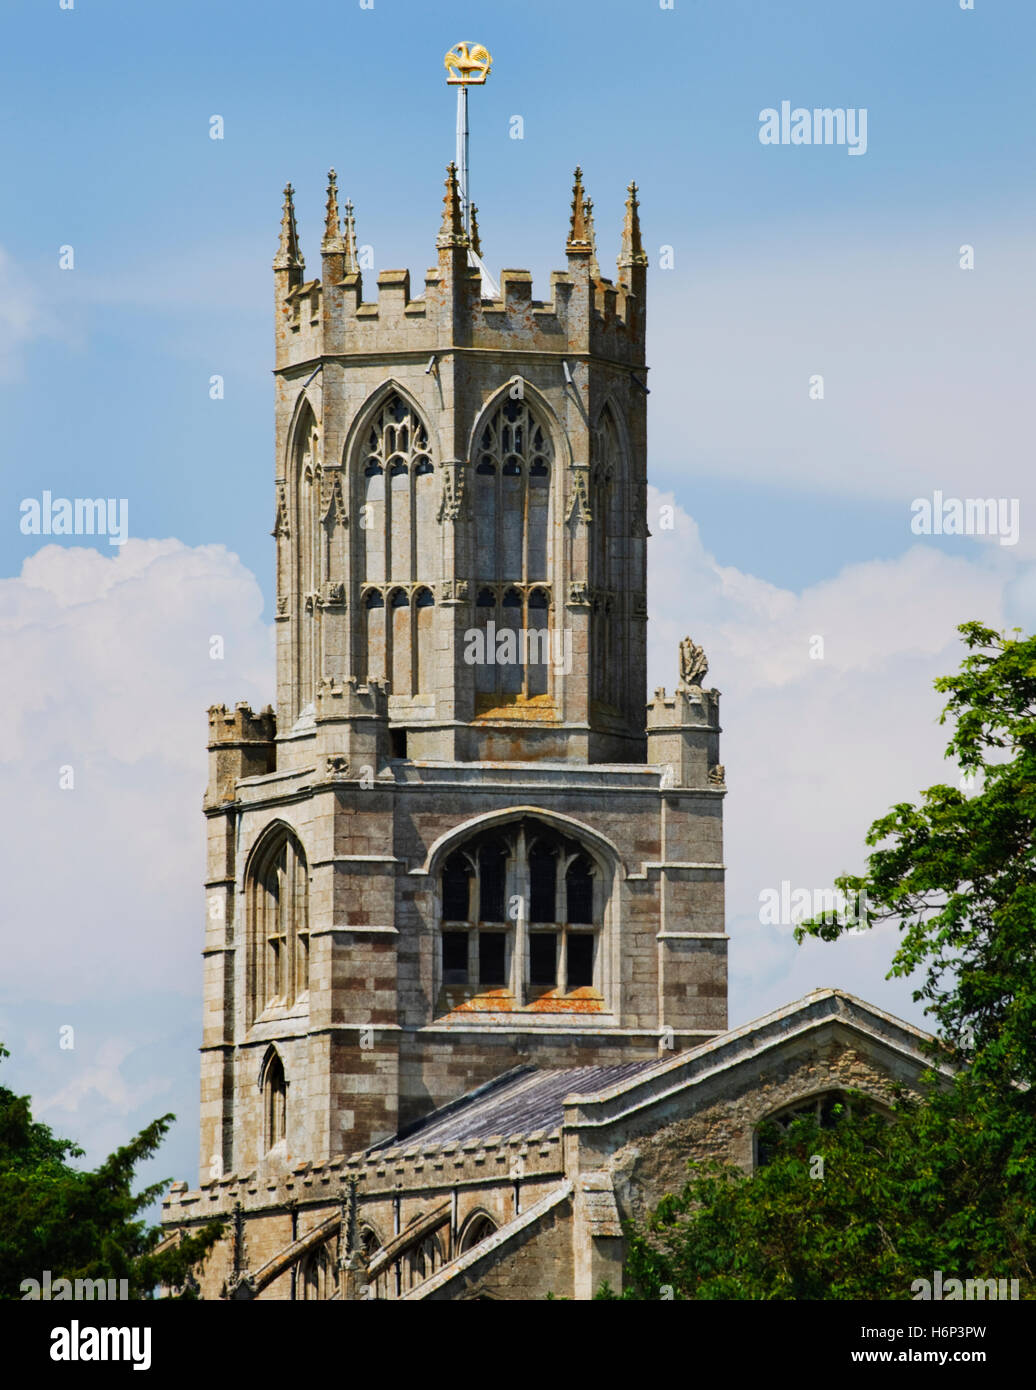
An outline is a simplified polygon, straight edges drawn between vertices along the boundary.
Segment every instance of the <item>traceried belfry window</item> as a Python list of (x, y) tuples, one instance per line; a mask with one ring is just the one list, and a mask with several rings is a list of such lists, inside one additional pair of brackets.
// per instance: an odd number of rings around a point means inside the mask
[(424, 692), (431, 678), (428, 657), (432, 646), (433, 586), (439, 577), (438, 494), (427, 426), (398, 392), (391, 392), (382, 402), (367, 429), (356, 463), (354, 489), (359, 506), (367, 678), (389, 681), (392, 694), (409, 696)]
[(448, 855), (441, 869), (439, 981), (440, 1011), (525, 1007), (546, 1011), (591, 1010), (602, 1007), (604, 982), (603, 929), (608, 895), (602, 867), (580, 844), (531, 817), (475, 836)]
[(550, 627), (551, 595), (550, 534), (551, 476), (554, 454), (549, 434), (525, 400), (507, 400), (480, 426), (472, 458), (477, 576), (475, 620), (485, 658), (476, 662), (476, 691), (480, 707), (548, 695), (551, 664)]
[(308, 870), (302, 848), (289, 832), (282, 830), (273, 833), (255, 858), (249, 877), (250, 919), (250, 998), (252, 1019), (256, 1018), (269, 1008), (293, 1006), (307, 998), (309, 985)]

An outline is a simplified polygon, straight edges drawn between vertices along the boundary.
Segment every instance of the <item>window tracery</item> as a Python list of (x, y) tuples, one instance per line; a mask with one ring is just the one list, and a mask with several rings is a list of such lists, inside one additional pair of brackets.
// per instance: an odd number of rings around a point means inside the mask
[(440, 1003), (445, 1011), (482, 999), (487, 1008), (495, 998), (501, 1007), (570, 1007), (578, 995), (580, 1004), (603, 1001), (604, 965), (602, 942), (608, 895), (601, 865), (579, 842), (530, 817), (503, 827), (480, 832), (453, 850), (445, 859), (440, 874)]
[(431, 558), (439, 554), (434, 468), (427, 425), (397, 391), (387, 395), (368, 426), (357, 471), (362, 503), (361, 513), (364, 640), (367, 679), (389, 681), (392, 694), (410, 696), (420, 693), (432, 676), (429, 661), (434, 601), (431, 584), (437, 577)]
[(249, 871), (248, 886), (250, 922), (250, 1011), (253, 1020), (270, 1007), (291, 1007), (308, 997), (309, 976), (308, 868), (300, 845), (291, 833), (282, 828), (271, 834), (254, 859)]

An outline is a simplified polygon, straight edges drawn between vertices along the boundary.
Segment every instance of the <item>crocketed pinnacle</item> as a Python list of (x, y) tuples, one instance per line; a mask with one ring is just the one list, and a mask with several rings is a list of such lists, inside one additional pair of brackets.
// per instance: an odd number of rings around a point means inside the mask
[(278, 250), (273, 265), (274, 270), (300, 269), (304, 267), (304, 262), (300, 252), (295, 216), (292, 185), (288, 183), (284, 190), (284, 202)]
[(478, 210), (476, 205), (470, 204), (470, 240), (471, 248), (477, 256), (481, 257), (481, 248), (479, 231), (477, 217)]
[(442, 249), (456, 247), (465, 248), (470, 244), (464, 228), (455, 163), (451, 162), (447, 167), (446, 190), (443, 200), (443, 216), (441, 229), (437, 241), (437, 248)]
[(596, 240), (593, 217), (593, 202), (588, 197), (585, 201), (585, 226), (591, 254), (590, 263), (591, 274), (594, 279), (600, 279), (600, 270), (597, 258)]
[(340, 227), (337, 193), (337, 172), (332, 168), (329, 172), (328, 179), (325, 232), (321, 245), (321, 250), (326, 253), (342, 253), (345, 249)]
[(631, 182), (628, 187), (621, 246), (618, 262), (620, 269), (632, 266), (648, 266), (648, 257), (642, 245), (636, 182)]
[(574, 177), (570, 230), (566, 248), (567, 252), (586, 252), (592, 249), (588, 233), (586, 207), (581, 168), (577, 166)]
[(359, 273), (353, 204), (350, 199), (345, 202), (344, 272), (345, 276)]

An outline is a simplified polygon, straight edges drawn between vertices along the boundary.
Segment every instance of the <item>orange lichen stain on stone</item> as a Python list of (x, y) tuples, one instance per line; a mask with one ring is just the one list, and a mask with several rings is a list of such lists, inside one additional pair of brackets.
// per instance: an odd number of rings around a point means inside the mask
[(530, 722), (548, 722), (557, 720), (557, 711), (554, 699), (549, 695), (540, 695), (529, 697), (516, 696), (511, 700), (502, 700), (499, 695), (487, 696), (476, 696), (475, 722), (491, 722), (499, 720)]
[(540, 997), (529, 1006), (532, 1011), (555, 1013), (575, 1013), (582, 1014), (603, 1012), (603, 997), (596, 991), (588, 987), (582, 987), (566, 995), (560, 995), (554, 990)]
[(514, 1010), (515, 1006), (514, 997), (505, 989), (498, 989), (485, 991), (453, 1007), (450, 1013), (495, 1012), (509, 1012)]
[(591, 988), (579, 988), (566, 995), (551, 991), (522, 1007), (518, 1006), (513, 996), (505, 989), (488, 990), (455, 1004), (447, 993), (446, 1000), (449, 1009), (448, 1016), (476, 1013), (529, 1012), (584, 1014), (603, 1012), (603, 997)]

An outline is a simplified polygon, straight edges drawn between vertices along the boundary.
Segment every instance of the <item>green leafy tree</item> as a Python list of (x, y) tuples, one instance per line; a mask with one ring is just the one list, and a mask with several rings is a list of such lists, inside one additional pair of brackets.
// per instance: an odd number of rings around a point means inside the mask
[(828, 1130), (809, 1117), (763, 1134), (773, 1157), (750, 1178), (732, 1164), (691, 1164), (691, 1178), (680, 1193), (665, 1197), (644, 1223), (629, 1226), (622, 1299), (660, 1299), (910, 1299), (912, 1282), (938, 1269), (972, 1278), (1019, 1278), (1022, 1297), (1032, 1297), (1036, 1245), (1036, 1168), (1026, 1148), (1033, 1130), (1024, 1115), (1006, 1113), (997, 1094), (965, 1077), (922, 1102), (901, 1096), (891, 1116), (857, 1109)]
[[(175, 1288), (187, 1284), (191, 1270), (204, 1258), (221, 1234), (221, 1223), (212, 1223), (194, 1236), (160, 1250), (165, 1233), (142, 1218), (145, 1210), (165, 1189), (169, 1180), (158, 1181), (135, 1194), (131, 1190), (136, 1167), (156, 1152), (175, 1117), (170, 1114), (155, 1120), (92, 1172), (74, 1168), (68, 1160), (81, 1157), (84, 1151), (71, 1141), (55, 1137), (49, 1127), (33, 1119), (29, 1099), (0, 1086), (0, 1299), (22, 1299), (21, 1282), (31, 1278), (40, 1280), (44, 1270), (51, 1270), (52, 1279), (126, 1279), (130, 1298), (150, 1298), (159, 1283)], [(0, 1059), (10, 1055), (0, 1044)]]
[[(1024, 1297), (1032, 1297), (1036, 1253), (1036, 851), (1036, 637), (1016, 640), (973, 622), (959, 628), (969, 652), (958, 674), (938, 679), (935, 688), (950, 695), (941, 719), (954, 725), (946, 755), (955, 759), (971, 785), (930, 787), (917, 806), (901, 803), (872, 825), (865, 841), (873, 849), (863, 875), (843, 875), (836, 885), (867, 910), (856, 917), (820, 917), (797, 928), (796, 936), (833, 940), (852, 928), (894, 919), (902, 931), (889, 976), (921, 976), (915, 995), (938, 1023), (932, 1062), (955, 1063), (953, 1079), (931, 1072), (923, 1098), (900, 1097), (891, 1115), (853, 1112), (829, 1130), (806, 1118), (768, 1136), (771, 1161), (750, 1178), (731, 1165), (692, 1165), (689, 1183), (628, 1231), (623, 1298), (740, 1299), (909, 1299), (911, 1282), (937, 1269), (971, 1278), (1019, 1278)], [(823, 1178), (811, 1177), (816, 1156), (823, 1158)]]
[[(972, 621), (958, 628), (971, 652), (958, 674), (938, 679), (934, 686), (950, 696), (940, 720), (955, 725), (947, 751), (973, 783), (974, 791), (941, 784), (925, 790), (920, 805), (898, 804), (871, 826), (865, 841), (873, 850), (864, 876), (844, 875), (835, 881), (842, 891), (867, 903), (864, 926), (889, 919), (898, 923), (902, 933), (889, 976), (908, 976), (923, 970), (924, 980), (913, 996), (935, 1017), (943, 1039), (978, 1078), (1005, 1087), (1036, 1082), (1036, 636), (1017, 641)], [(820, 919), (800, 925), (795, 935), (832, 940), (857, 923)]]

